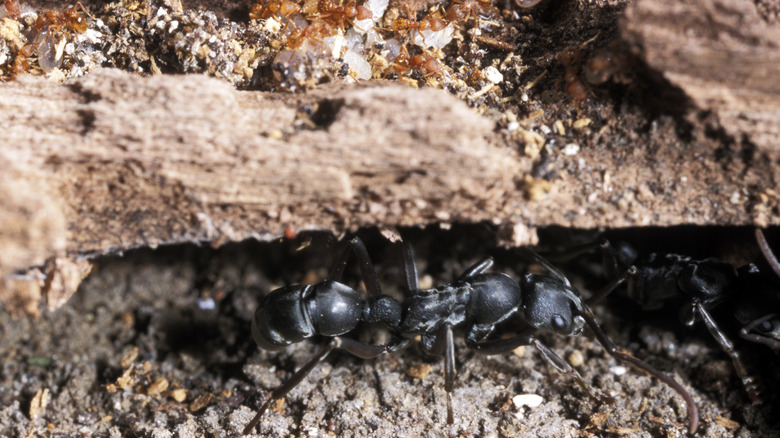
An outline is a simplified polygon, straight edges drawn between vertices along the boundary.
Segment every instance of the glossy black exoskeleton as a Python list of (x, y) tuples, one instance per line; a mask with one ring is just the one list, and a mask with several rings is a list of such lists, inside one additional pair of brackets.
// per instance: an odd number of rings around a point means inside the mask
[[(684, 255), (652, 253), (641, 258), (629, 245), (624, 243), (613, 245), (607, 240), (600, 244), (604, 272), (608, 279), (612, 280), (609, 286), (588, 300), (589, 304), (599, 301), (625, 281), (627, 296), (646, 310), (658, 309), (670, 301), (683, 300), (678, 315), (685, 325), (692, 326), (698, 321), (702, 321), (714, 339), (730, 357), (736, 372), (751, 400), (755, 402), (760, 400), (758, 386), (753, 376), (749, 374), (734, 344), (713, 316), (712, 311), (717, 307), (727, 307), (740, 326), (739, 334), (742, 338), (767, 345), (776, 350), (780, 349), (780, 285), (759, 271), (755, 265), (749, 264), (738, 269), (731, 264), (716, 258), (698, 260)], [(780, 267), (769, 250), (761, 230), (756, 230), (756, 236), (768, 261), (780, 276)]]
[[(610, 355), (642, 370), (659, 379), (682, 396), (687, 405), (691, 433), (697, 429), (698, 411), (691, 397), (679, 383), (642, 361), (618, 349), (600, 328), (589, 309), (564, 275), (539, 255), (529, 250), (528, 257), (548, 270), (551, 275), (527, 274), (518, 282), (504, 273), (486, 273), (493, 264), (492, 258), (486, 258), (468, 269), (456, 281), (428, 290), (418, 290), (417, 272), (411, 248), (404, 246), (405, 300), (402, 304), (381, 292), (381, 288), (363, 243), (356, 237), (341, 255), (327, 281), (318, 284), (290, 286), (273, 291), (259, 305), (253, 320), (253, 337), (262, 348), (277, 349), (313, 337), (319, 337), (325, 341), (318, 353), (288, 380), (273, 392), (244, 430), (245, 434), (250, 432), (273, 401), (282, 397), (298, 384), (334, 349), (340, 349), (362, 358), (371, 358), (406, 347), (419, 335), (424, 352), (444, 357), (445, 390), (447, 395), (447, 422), (454, 424), (451, 398), (455, 377), (454, 329), (464, 328), (467, 347), (482, 354), (499, 354), (509, 352), (522, 345), (532, 345), (537, 348), (546, 362), (560, 372), (568, 374), (593, 397), (606, 403), (613, 400), (591, 388), (573, 368), (544, 344), (536, 335), (540, 332), (550, 332), (567, 336), (581, 335), (587, 326)], [(352, 332), (360, 321), (384, 324), (391, 332), (391, 339), (383, 345), (369, 345), (341, 336)], [(369, 297), (365, 299), (355, 290), (339, 282), (350, 255), (350, 249), (356, 253)], [(503, 323), (515, 323), (520, 333), (508, 338), (497, 337), (496, 330)]]

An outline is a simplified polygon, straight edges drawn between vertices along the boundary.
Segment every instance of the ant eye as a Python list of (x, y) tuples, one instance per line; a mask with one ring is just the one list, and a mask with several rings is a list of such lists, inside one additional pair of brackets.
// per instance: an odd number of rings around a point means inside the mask
[(558, 314), (554, 314), (551, 320), (551, 326), (556, 330), (561, 331), (559, 330), (564, 330), (567, 326), (565, 319), (560, 315)]

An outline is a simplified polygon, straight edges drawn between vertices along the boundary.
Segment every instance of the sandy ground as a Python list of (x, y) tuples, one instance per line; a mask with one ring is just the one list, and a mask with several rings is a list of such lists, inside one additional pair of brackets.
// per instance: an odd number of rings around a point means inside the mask
[[(238, 435), (264, 397), (317, 349), (307, 342), (274, 354), (256, 349), (249, 333), (251, 316), (259, 298), (273, 288), (289, 282), (313, 281), (325, 273), (334, 250), (331, 239), (316, 235), (309, 247), (295, 252), (301, 241), (264, 244), (245, 242), (216, 249), (181, 246), (136, 251), (99, 260), (98, 266), (71, 301), (56, 312), (47, 312), (37, 321), (13, 318), (0, 309), (1, 385), (0, 434), (4, 436), (220, 437)], [(599, 345), (585, 338), (544, 337), (547, 344), (572, 363), (597, 390), (617, 396), (615, 405), (602, 405), (589, 397), (568, 378), (555, 373), (531, 347), (520, 354), (484, 357), (467, 350), (461, 339), (457, 343), (458, 378), (453, 397), (455, 416), (452, 436), (574, 437), (589, 436), (686, 436), (685, 404), (672, 390), (608, 357)], [(272, 407), (256, 430), (259, 436), (431, 437), (448, 436), (441, 361), (413, 348), (368, 362), (340, 353), (331, 356), (281, 402)], [(776, 390), (770, 369), (777, 358), (760, 348), (742, 346), (751, 370), (762, 380), (766, 402), (750, 406), (728, 359), (703, 332), (681, 330), (674, 317), (640, 314), (629, 307), (612, 304), (595, 309), (608, 334), (619, 345), (680, 381), (694, 396), (703, 417), (697, 437), (778, 437)], [(498, 269), (516, 276), (526, 268), (515, 253), (486, 248), (487, 227), (457, 227), (452, 231), (406, 230), (416, 250), (423, 281), (445, 282), (484, 253), (495, 254)], [(735, 241), (749, 235), (742, 229), (671, 230), (631, 232), (637, 240), (660, 235), (675, 241), (677, 246), (708, 240)], [(388, 292), (394, 293), (400, 277), (395, 253), (375, 232), (363, 234)], [(538, 394), (544, 401), (537, 407), (518, 407), (512, 399), (519, 394)], [(575, 280), (594, 285), (601, 280), (573, 264), (566, 267)], [(361, 340), (381, 342), (382, 331), (361, 330)]]

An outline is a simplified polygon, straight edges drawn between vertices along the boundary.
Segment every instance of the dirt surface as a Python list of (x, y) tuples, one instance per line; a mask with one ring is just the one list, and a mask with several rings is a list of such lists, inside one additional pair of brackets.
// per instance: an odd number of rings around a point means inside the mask
[[(207, 247), (177, 246), (128, 252), (124, 257), (104, 257), (73, 299), (56, 312), (45, 311), (40, 320), (12, 319), (4, 309), (0, 315), (0, 333), (3, 358), (0, 433), (6, 436), (237, 436), (267, 395), (313, 354), (317, 347), (305, 342), (275, 354), (258, 350), (248, 331), (254, 308), (263, 294), (276, 287), (294, 282), (315, 282), (326, 273), (336, 247), (327, 235), (275, 243), (243, 242), (215, 250)], [(530, 346), (523, 353), (486, 357), (471, 353), (457, 336), (458, 379), (453, 396), (455, 415), (454, 436), (517, 436), (568, 437), (601, 436), (686, 436), (687, 421), (683, 401), (666, 386), (609, 358), (599, 345), (585, 338), (558, 338), (547, 335), (545, 342), (574, 365), (595, 389), (617, 397), (615, 405), (600, 405), (565, 377), (554, 372)], [(271, 407), (256, 432), (262, 436), (370, 436), (447, 437), (442, 362), (413, 348), (366, 362), (342, 353), (332, 355), (281, 402)], [(766, 402), (751, 406), (733, 373), (730, 362), (703, 330), (687, 330), (677, 323), (675, 309), (645, 315), (617, 300), (595, 310), (609, 336), (620, 346), (671, 375), (691, 391), (703, 417), (697, 437), (778, 437), (775, 357), (762, 347), (739, 345), (751, 370), (760, 380)], [(456, 227), (450, 231), (409, 229), (402, 231), (415, 248), (423, 283), (444, 284), (486, 253), (496, 257), (496, 269), (518, 278), (528, 267), (516, 253), (485, 245), (493, 231), (484, 227)], [(725, 257), (738, 264), (757, 256), (749, 229), (671, 229), (612, 231), (611, 239), (627, 239), (644, 251), (663, 249)], [(388, 293), (399, 294), (400, 272), (397, 250), (376, 232), (362, 233)], [(586, 291), (604, 282), (584, 263), (571, 263), (562, 267)], [(549, 250), (576, 241), (560, 229), (542, 232), (542, 245)], [(512, 399), (519, 394), (538, 394), (544, 401), (537, 407), (517, 407)], [(363, 329), (358, 336), (366, 342), (382, 342), (382, 330)], [(312, 243), (298, 252), (302, 241)]]

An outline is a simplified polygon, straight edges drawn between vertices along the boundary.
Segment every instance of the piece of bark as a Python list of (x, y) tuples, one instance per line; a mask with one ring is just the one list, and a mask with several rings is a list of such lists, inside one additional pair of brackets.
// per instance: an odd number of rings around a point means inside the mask
[(671, 83), (679, 87), (701, 109), (714, 111), (723, 130), (736, 140), (746, 139), (765, 151), (780, 152), (780, 23), (767, 22), (760, 16), (755, 3), (747, 0), (698, 0), (687, 2), (668, 0), (640, 0), (627, 7), (622, 25), (625, 37), (639, 47), (647, 64), (661, 73)]
[(7, 166), (0, 184), (6, 200), (0, 209), (4, 250), (0, 260), (0, 274), (43, 264), (48, 257), (99, 254), (167, 243), (277, 238), (286, 229), (329, 229), (337, 233), (362, 225), (377, 223), (409, 225), (434, 221), (489, 220), (515, 188), (514, 177), (523, 172), (509, 150), (488, 143), (494, 125), (442, 90), (418, 90), (403, 86), (326, 87), (306, 95), (277, 95), (236, 91), (227, 83), (201, 76), (141, 77), (108, 69), (63, 86), (28, 77), (3, 85), (4, 117), (1, 123), (5, 139), (1, 156)]

